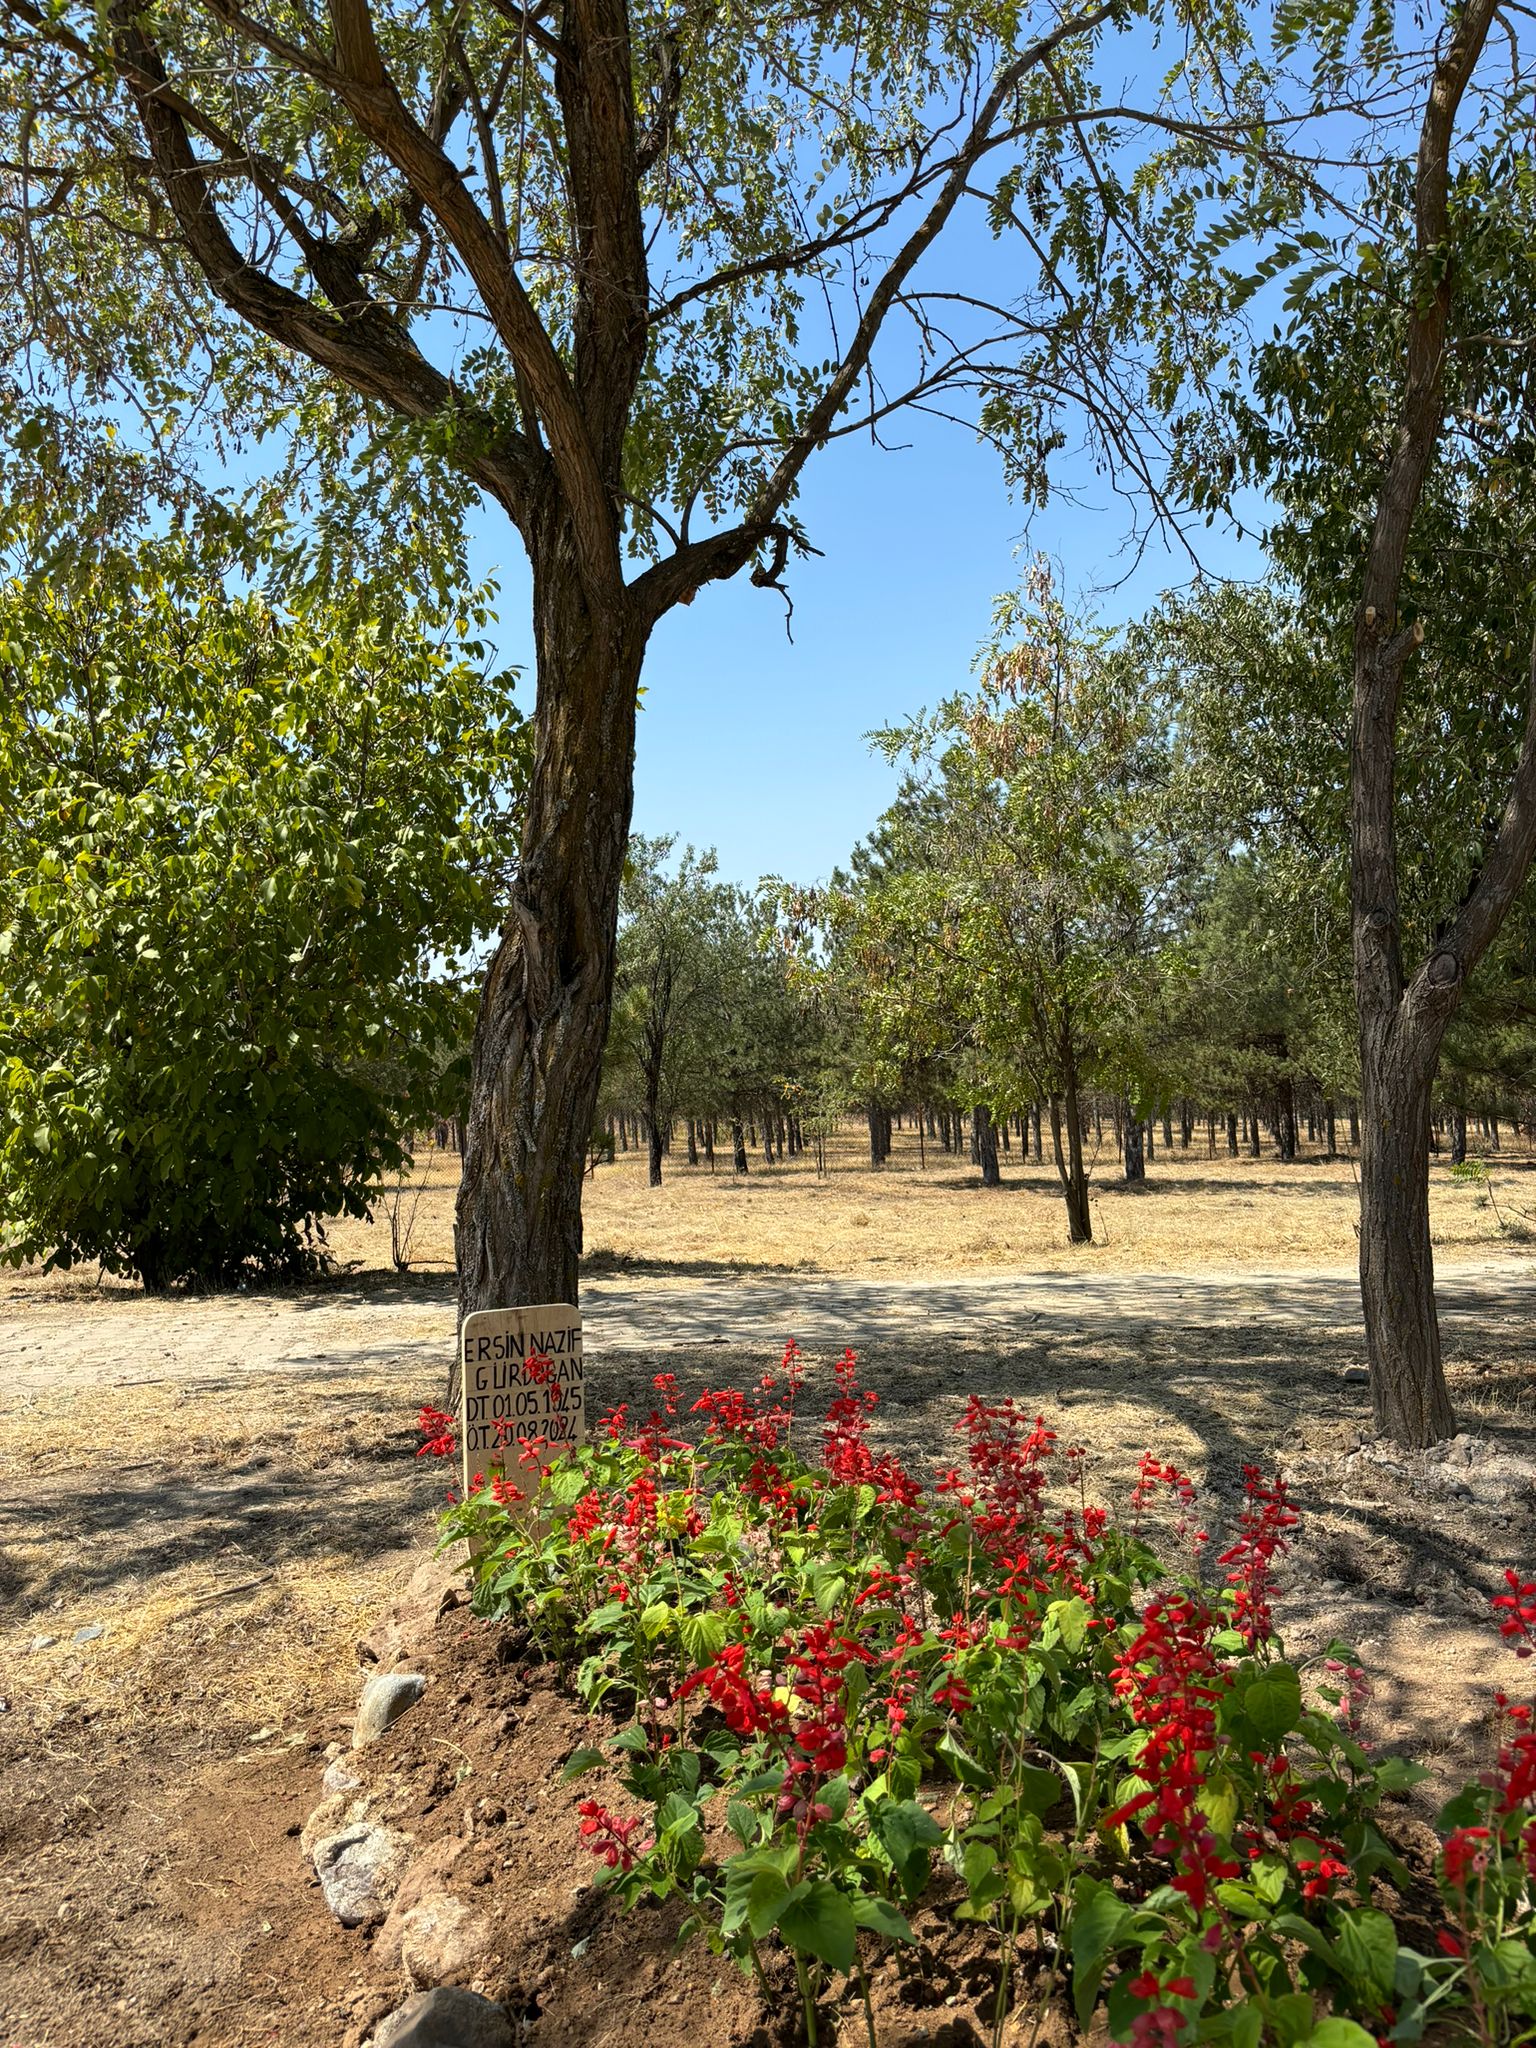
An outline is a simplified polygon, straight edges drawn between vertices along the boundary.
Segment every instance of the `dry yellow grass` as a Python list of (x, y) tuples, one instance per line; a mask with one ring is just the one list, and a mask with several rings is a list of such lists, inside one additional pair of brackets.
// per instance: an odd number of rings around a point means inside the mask
[[(588, 1177), (584, 1207), (587, 1269), (666, 1278), (767, 1270), (905, 1276), (994, 1268), (1143, 1270), (1348, 1264), (1355, 1258), (1358, 1186), (1354, 1162), (1312, 1156), (1295, 1165), (1207, 1154), (1201, 1132), (1189, 1152), (1158, 1146), (1144, 1191), (1126, 1190), (1110, 1146), (1099, 1156), (1093, 1180), (1094, 1246), (1075, 1250), (1066, 1243), (1063, 1206), (1053, 1168), (1005, 1159), (1003, 1188), (983, 1191), (974, 1169), (929, 1145), (921, 1167), (915, 1133), (897, 1131), (891, 1161), (871, 1170), (862, 1134), (850, 1126), (830, 1145), (828, 1174), (819, 1179), (809, 1158), (768, 1165), (754, 1155), (747, 1177), (685, 1166), (680, 1148), (666, 1163), (662, 1188), (648, 1188), (643, 1154), (632, 1151)], [(1432, 1167), (1432, 1226), (1437, 1247), (1455, 1256), (1474, 1256), (1508, 1248), (1536, 1223), (1536, 1164), (1524, 1142), (1490, 1161), (1493, 1200), (1481, 1186), (1453, 1179), (1443, 1162)], [(424, 1154), (415, 1184), (399, 1196), (413, 1266), (451, 1268), (456, 1156)], [(390, 1229), (382, 1204), (370, 1226), (345, 1218), (330, 1225), (330, 1245), (338, 1259), (369, 1269), (390, 1264)]]
[[(427, 1533), (433, 1490), (409, 1453), (410, 1367), (338, 1386), (334, 1375), (294, 1376), (234, 1402), (225, 1391), (165, 1383), (91, 1392), (63, 1387), (7, 1400), (0, 1438), (0, 1494), (20, 1511), (4, 1515), (4, 1569), (16, 1598), (0, 1632), (11, 1705), (28, 1709), (41, 1733), (75, 1724), (80, 1714), (119, 1729), (154, 1726), (177, 1753), (220, 1749), (290, 1731), (308, 1715), (335, 1716), (337, 1678), (353, 1664), (353, 1649), (403, 1575), (406, 1544)], [(83, 1644), (77, 1630), (102, 1630)]]

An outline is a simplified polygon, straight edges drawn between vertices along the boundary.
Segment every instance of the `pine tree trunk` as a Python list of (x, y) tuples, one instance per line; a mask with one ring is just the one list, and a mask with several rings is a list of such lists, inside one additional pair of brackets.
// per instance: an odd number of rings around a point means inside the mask
[(739, 1175), (746, 1175), (749, 1170), (749, 1164), (746, 1139), (741, 1118), (733, 1118), (731, 1126), (733, 1150), (733, 1171)]
[(664, 1148), (661, 1127), (654, 1115), (647, 1115), (648, 1154), (648, 1183), (652, 1188), (662, 1186), (662, 1161)]
[(1032, 1104), (1031, 1117), (1033, 1159), (1036, 1164), (1043, 1163), (1043, 1140), (1041, 1103), (1037, 1100)]
[(1237, 1113), (1228, 1112), (1226, 1120), (1227, 1146), (1229, 1156), (1236, 1158), (1239, 1154), (1239, 1134)]
[(1285, 1163), (1295, 1163), (1298, 1150), (1294, 1084), (1288, 1074), (1281, 1082), (1278, 1095), (1276, 1126), (1277, 1143), (1280, 1159)]
[(870, 1160), (871, 1168), (879, 1168), (882, 1163), (880, 1111), (877, 1104), (871, 1102), (867, 1108), (867, 1122)]
[(1324, 1125), (1327, 1159), (1331, 1162), (1337, 1158), (1336, 1108), (1332, 1098), (1326, 1098), (1324, 1104)]
[(1450, 1163), (1454, 1166), (1464, 1165), (1467, 1155), (1467, 1123), (1465, 1107), (1455, 1106), (1451, 1112)]
[(699, 1156), (696, 1120), (690, 1116), (686, 1122), (687, 1140), (687, 1162), (690, 1167), (696, 1167), (699, 1163)]

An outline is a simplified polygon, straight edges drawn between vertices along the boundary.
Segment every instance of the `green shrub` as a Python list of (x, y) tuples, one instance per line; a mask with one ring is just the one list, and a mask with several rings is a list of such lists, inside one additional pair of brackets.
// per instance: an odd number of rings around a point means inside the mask
[(7, 1260), (94, 1261), (154, 1288), (251, 1269), (294, 1272), (316, 1263), (319, 1218), (363, 1211), (465, 1029), (465, 996), (445, 969), (495, 922), (509, 797), (521, 770), (522, 736), (505, 677), (490, 676), (464, 619), (375, 613), (361, 589), (280, 611), (257, 594), (233, 595), (192, 544), (173, 538), (75, 570), (69, 591), (11, 583), (0, 594), (0, 1252)]

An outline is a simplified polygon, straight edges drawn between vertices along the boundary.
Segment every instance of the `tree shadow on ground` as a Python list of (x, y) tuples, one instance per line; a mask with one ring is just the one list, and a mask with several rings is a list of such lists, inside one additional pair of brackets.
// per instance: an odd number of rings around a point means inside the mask
[(625, 1253), (599, 1248), (582, 1256), (581, 1277), (599, 1279), (628, 1277), (732, 1280), (749, 1276), (789, 1277), (818, 1271), (809, 1261), (782, 1261), (735, 1258), (678, 1258)]
[(444, 1495), (443, 1467), (416, 1459), (418, 1438), (406, 1415), (382, 1404), (360, 1411), (356, 1392), (340, 1384), (328, 1392), (296, 1381), (269, 1389), (240, 1456), (227, 1463), (190, 1422), (184, 1439), (128, 1466), (85, 1462), (12, 1488), (0, 1502), (0, 1587), (9, 1599), (39, 1607), (66, 1590), (72, 1596), (134, 1585), (147, 1591), (155, 1578), (230, 1553), (252, 1568), (315, 1559), (354, 1565), (425, 1538)]
[[(971, 1328), (967, 1294), (938, 1288), (924, 1294), (921, 1323), (864, 1337), (860, 1373), (881, 1396), (874, 1435), (924, 1479), (962, 1454), (955, 1428), (969, 1396), (1014, 1397), (1093, 1453), (1092, 1490), (1123, 1505), (1148, 1448), (1196, 1473), (1214, 1536), (1236, 1518), (1245, 1464), (1275, 1470), (1300, 1424), (1340, 1455), (1371, 1427), (1368, 1389), (1343, 1383), (1341, 1369), (1360, 1355), (1356, 1325), (1285, 1319), (1180, 1323), (1161, 1301), (1142, 1318), (1095, 1325), (1055, 1315)], [(58, 1592), (135, 1587), (227, 1551), (258, 1566), (311, 1559), (358, 1563), (425, 1537), (453, 1473), (416, 1456), (411, 1419), (420, 1371), (406, 1360), (362, 1400), (347, 1373), (287, 1376), (255, 1390), (233, 1387), (242, 1434), (231, 1456), (223, 1389), (176, 1409), (178, 1435), (130, 1451), (132, 1467), (95, 1456), (13, 1483), (0, 1503), (0, 1588), (15, 1602), (41, 1607)], [(1535, 1531), (1521, 1502), (1500, 1525), (1391, 1481), (1386, 1498), (1370, 1498), (1337, 1475), (1297, 1489), (1337, 1577), (1368, 1580), (1374, 1594), (1411, 1603), (1434, 1575), (1464, 1586), (1493, 1587), (1506, 1564), (1525, 1564)], [(1469, 1428), (1523, 1451), (1536, 1390), (1536, 1329), (1529, 1316), (1529, 1285), (1468, 1289), (1455, 1345), (1454, 1384)], [(653, 1344), (605, 1348), (589, 1361), (589, 1414), (623, 1400), (639, 1415), (650, 1409), (656, 1371), (676, 1372), (683, 1414), (709, 1385), (747, 1387), (776, 1362), (784, 1337), (777, 1300), (757, 1343), (706, 1341), (699, 1332), (659, 1328)], [(805, 1341), (813, 1360), (796, 1448), (814, 1462), (838, 1343), (831, 1331)], [(413, 1284), (406, 1299), (432, 1301), (432, 1291)], [(387, 1294), (400, 1276), (374, 1275)]]

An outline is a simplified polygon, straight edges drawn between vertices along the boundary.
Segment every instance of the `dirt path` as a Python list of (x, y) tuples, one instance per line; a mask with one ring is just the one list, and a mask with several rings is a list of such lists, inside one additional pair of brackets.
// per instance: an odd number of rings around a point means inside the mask
[[(1349, 1267), (1280, 1270), (1202, 1269), (1154, 1273), (986, 1273), (935, 1280), (726, 1278), (707, 1280), (591, 1279), (582, 1287), (587, 1353), (594, 1373), (608, 1354), (700, 1345), (773, 1346), (792, 1335), (809, 1348), (940, 1339), (1064, 1342), (1080, 1329), (1147, 1328), (1206, 1332), (1262, 1326), (1307, 1335), (1360, 1329), (1358, 1281)], [(169, 1383), (237, 1391), (251, 1375), (371, 1371), (419, 1360), (419, 1389), (430, 1396), (452, 1351), (454, 1320), (453, 1290), (447, 1279), (373, 1274), (297, 1292), (152, 1301), (130, 1292), (35, 1295), (13, 1287), (0, 1320), (0, 1399), (61, 1388), (122, 1388)], [(1443, 1264), (1438, 1273), (1442, 1319), (1453, 1359), (1463, 1338), (1524, 1320), (1536, 1309), (1536, 1261), (1524, 1257)]]

